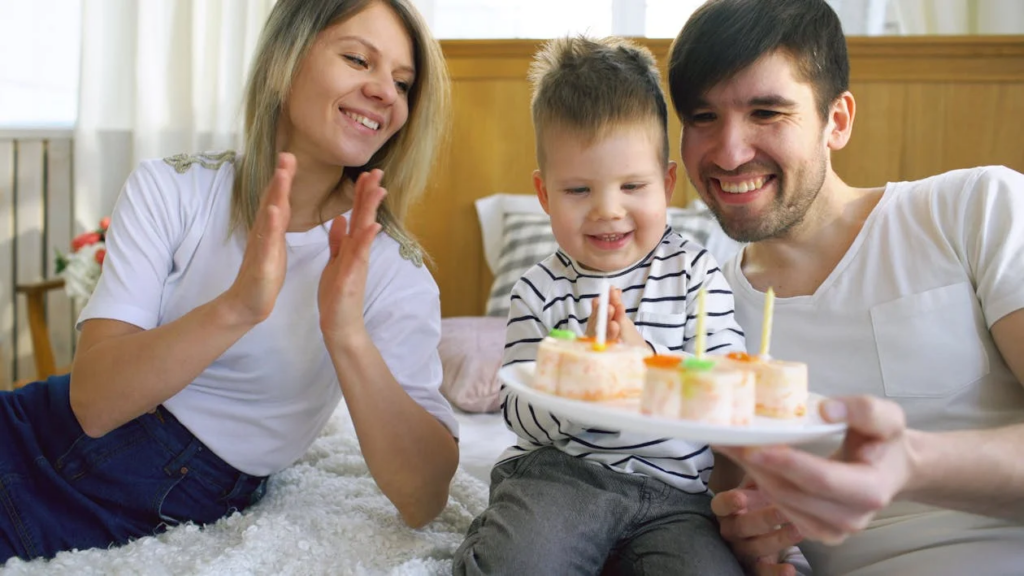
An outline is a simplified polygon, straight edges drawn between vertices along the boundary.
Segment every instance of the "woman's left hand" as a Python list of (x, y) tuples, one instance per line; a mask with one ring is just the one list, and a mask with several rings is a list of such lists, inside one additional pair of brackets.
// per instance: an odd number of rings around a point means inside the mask
[(363, 310), (365, 288), (371, 248), (374, 239), (381, 229), (381, 225), (376, 221), (377, 211), (387, 192), (380, 184), (384, 174), (380, 169), (360, 174), (355, 184), (351, 222), (342, 215), (334, 219), (329, 236), (330, 256), (319, 283), (318, 296), (321, 329), (328, 349), (352, 339), (366, 338)]
[(716, 447), (717, 451), (727, 455), (743, 468), (758, 487), (804, 537), (830, 544), (839, 544), (849, 536), (864, 529), (877, 513), (901, 493), (913, 478), (913, 470), (903, 410), (897, 403), (867, 396), (828, 400), (821, 405), (823, 420), (835, 422), (845, 421), (848, 427), (843, 447), (829, 460), (786, 446), (756, 448)]

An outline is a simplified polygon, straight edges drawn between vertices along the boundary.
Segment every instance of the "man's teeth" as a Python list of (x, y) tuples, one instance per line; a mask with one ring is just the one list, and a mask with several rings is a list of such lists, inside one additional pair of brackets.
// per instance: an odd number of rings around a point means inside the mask
[(356, 121), (373, 130), (377, 130), (379, 127), (379, 123), (363, 116), (348, 111), (344, 111), (345, 114)]
[(732, 182), (718, 181), (723, 191), (730, 193), (744, 193), (759, 189), (764, 185), (766, 179), (765, 176), (751, 180), (736, 182)]

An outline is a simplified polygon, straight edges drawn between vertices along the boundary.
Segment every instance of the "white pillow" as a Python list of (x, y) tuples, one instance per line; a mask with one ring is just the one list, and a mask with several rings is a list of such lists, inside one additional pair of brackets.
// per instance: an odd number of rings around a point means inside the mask
[(559, 247), (550, 228), (550, 218), (543, 211), (539, 213), (531, 212), (506, 212), (503, 217), (501, 249), (494, 275), (495, 276), (488, 299), (485, 314), (489, 316), (507, 316), (509, 311), (511, 290), (515, 284), (529, 268), (555, 253)]

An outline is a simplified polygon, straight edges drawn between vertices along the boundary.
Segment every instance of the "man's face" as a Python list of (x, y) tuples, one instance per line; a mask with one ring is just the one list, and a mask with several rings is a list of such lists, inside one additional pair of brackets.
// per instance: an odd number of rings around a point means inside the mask
[(777, 51), (765, 55), (747, 68), (711, 88), (690, 117), (684, 119), (681, 147), (681, 155), (690, 180), (730, 237), (742, 242), (752, 242), (783, 236), (802, 221), (821, 189), (829, 168), (829, 156), (826, 132), (811, 85), (799, 79), (794, 60), (785, 52)]

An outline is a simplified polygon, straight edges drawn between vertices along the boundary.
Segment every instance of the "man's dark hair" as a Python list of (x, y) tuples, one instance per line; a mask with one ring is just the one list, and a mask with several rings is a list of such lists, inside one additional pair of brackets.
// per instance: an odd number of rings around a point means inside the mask
[(732, 77), (765, 55), (780, 50), (787, 52), (795, 59), (797, 76), (812, 85), (821, 117), (826, 118), (831, 105), (849, 86), (849, 64), (845, 39), (838, 16), (824, 0), (711, 0), (699, 8), (688, 20), (671, 47), (668, 69), (669, 91), (677, 114), (684, 120), (692, 114), (708, 91), (720, 82)]

